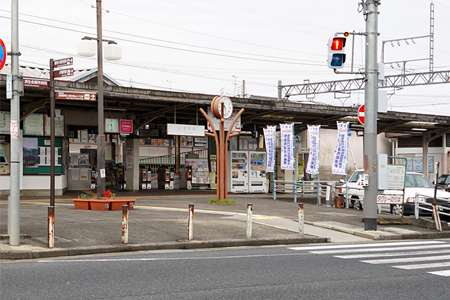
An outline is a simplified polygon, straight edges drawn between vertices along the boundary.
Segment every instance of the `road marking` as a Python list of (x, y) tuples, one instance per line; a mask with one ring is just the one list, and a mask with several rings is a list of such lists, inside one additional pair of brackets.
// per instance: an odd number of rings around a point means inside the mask
[(392, 267), (400, 269), (409, 270), (421, 269), (430, 268), (449, 267), (450, 267), (450, 262), (438, 262), (440, 263), (421, 264), (404, 265), (392, 266)]
[(439, 244), (443, 244), (446, 242), (438, 241), (421, 241), (417, 242), (392, 242), (380, 243), (358, 244), (333, 245), (312, 246), (308, 247), (292, 247), (287, 249), (294, 250), (311, 250), (332, 249), (341, 249), (358, 248), (362, 248), (367, 247), (365, 248), (382, 247), (386, 246), (413, 245), (424, 245)]
[(405, 252), (383, 253), (373, 253), (361, 254), (343, 255), (339, 255), (333, 257), (335, 257), (345, 259), (357, 259), (362, 258), (389, 257), (396, 256), (428, 255), (435, 254), (450, 253), (450, 249), (445, 249), (445, 250), (423, 251), (409, 251)]
[[(310, 251), (310, 253), (317, 254), (338, 254), (351, 253), (372, 252), (394, 251), (410, 250), (412, 247), (408, 246), (404, 246), (402, 247), (390, 247), (372, 248), (354, 249), (334, 250), (314, 251)], [(413, 250), (414, 249), (418, 250), (419, 249), (423, 249), (446, 248), (450, 248), (450, 244), (445, 244), (443, 245), (435, 245), (413, 246)]]
[(420, 257), (416, 257), (410, 258), (412, 257), (404, 258), (396, 258), (388, 259), (368, 260), (362, 260), (361, 262), (372, 264), (382, 264), (397, 263), (412, 262), (429, 261), (444, 260), (448, 260), (450, 259), (450, 255), (440, 255), (442, 256)]
[(442, 276), (446, 277), (450, 277), (450, 270), (445, 270), (441, 271), (427, 272), (430, 274)]
[(257, 255), (246, 255), (226, 256), (222, 256), (218, 257), (214, 256), (208, 257), (196, 257), (174, 258), (169, 258), (165, 257), (161, 258), (153, 258), (155, 257), (147, 258), (121, 258), (113, 259), (115, 258), (107, 259), (76, 259), (70, 260), (66, 259), (42, 260), (38, 260), (37, 263), (58, 263), (87, 262), (110, 262), (133, 261), (168, 261), (191, 260), (203, 260), (208, 259), (206, 260), (221, 259), (230, 259), (253, 258), (281, 257), (292, 256), (298, 256), (307, 255), (304, 253), (289, 253), (285, 254), (271, 254), (263, 255), (265, 254)]

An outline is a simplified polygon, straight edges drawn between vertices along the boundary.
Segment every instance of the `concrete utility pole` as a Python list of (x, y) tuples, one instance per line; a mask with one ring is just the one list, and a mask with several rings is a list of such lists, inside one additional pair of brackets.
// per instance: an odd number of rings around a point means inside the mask
[(20, 245), (20, 163), (20, 91), (19, 64), (19, 58), (20, 54), (19, 50), (18, 27), (18, 0), (11, 0), (11, 27), (12, 33), (11, 54), (13, 85), (13, 96), (11, 100), (11, 113), (10, 134), (11, 138), (10, 147), (11, 158), (10, 167), (10, 196), (8, 206), (8, 225), (9, 241), (10, 245), (16, 246)]
[(366, 18), (366, 43), (365, 76), (366, 80), (365, 89), (365, 115), (364, 138), (364, 165), (365, 173), (369, 175), (369, 184), (364, 191), (364, 210), (365, 230), (377, 230), (377, 184), (377, 122), (378, 100), (378, 75), (377, 52), (378, 28), (378, 10), (379, 0), (366, 0), (364, 4), (364, 14)]
[(102, 24), (102, 9), (101, 0), (96, 0), (97, 18), (97, 58), (98, 64), (97, 77), (98, 93), (97, 91), (98, 111), (98, 125), (97, 148), (97, 198), (103, 197), (105, 190), (105, 178), (106, 174), (105, 167), (105, 145), (104, 122), (104, 104), (103, 81), (103, 51)]

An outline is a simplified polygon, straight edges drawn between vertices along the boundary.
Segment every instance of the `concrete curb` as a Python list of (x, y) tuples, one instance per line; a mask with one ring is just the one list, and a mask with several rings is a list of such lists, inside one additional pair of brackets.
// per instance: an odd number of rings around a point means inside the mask
[(117, 253), (131, 251), (158, 250), (185, 249), (202, 249), (207, 248), (230, 247), (255, 246), (280, 245), (305, 244), (312, 243), (325, 243), (330, 242), (328, 238), (317, 237), (313, 236), (303, 236), (305, 237), (291, 238), (267, 239), (244, 239), (222, 240), (198, 241), (185, 241), (164, 243), (146, 244), (139, 244), (112, 246), (84, 247), (63, 249), (59, 248), (55, 249), (29, 250), (5, 251), (0, 251), (0, 259), (33, 259), (66, 256), (89, 255), (94, 254)]

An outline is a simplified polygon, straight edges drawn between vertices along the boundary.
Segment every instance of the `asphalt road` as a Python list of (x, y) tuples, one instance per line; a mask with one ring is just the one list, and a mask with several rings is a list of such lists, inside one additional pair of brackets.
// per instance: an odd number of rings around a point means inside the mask
[(1, 280), (0, 299), (409, 299), (448, 299), (450, 290), (450, 240), (428, 240), (362, 244), (342, 244), (304, 245), (297, 247), (279, 246), (273, 247), (233, 248), (206, 250), (183, 250), (138, 252), (118, 255), (103, 255), (6, 262), (0, 264)]

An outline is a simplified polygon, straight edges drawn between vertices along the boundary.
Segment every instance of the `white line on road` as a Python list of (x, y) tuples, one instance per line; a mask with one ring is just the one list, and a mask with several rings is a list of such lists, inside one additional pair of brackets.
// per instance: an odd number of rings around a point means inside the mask
[(427, 272), (430, 274), (442, 276), (446, 277), (450, 277), (450, 270), (445, 270), (441, 271)]
[(447, 260), (449, 260), (450, 259), (450, 255), (442, 255), (440, 256), (423, 257), (403, 258), (384, 259), (372, 260), (362, 260), (361, 262), (372, 264), (380, 264), (397, 263), (425, 261)]
[(449, 267), (450, 267), (450, 262), (438, 262), (440, 263), (421, 264), (404, 265), (392, 266), (392, 267), (406, 270), (421, 269), (430, 268)]
[(393, 242), (381, 243), (359, 244), (334, 245), (319, 246), (303, 247), (292, 247), (288, 249), (295, 250), (311, 250), (332, 249), (342, 249), (357, 248), (361, 248), (365, 247), (368, 248), (375, 247), (392, 246), (407, 245), (440, 244), (444, 243), (445, 242), (437, 241), (422, 241), (418, 242)]
[(443, 248), (450, 248), (450, 244), (446, 244), (442, 245), (434, 245), (414, 246), (392, 247), (373, 248), (353, 249), (334, 250), (316, 251), (310, 251), (310, 253), (317, 254), (338, 254), (351, 253), (374, 252), (394, 251), (411, 250), (417, 250)]
[(60, 259), (50, 260), (39, 260), (38, 263), (58, 263), (62, 262), (66, 263), (83, 262), (110, 262), (133, 261), (169, 261), (174, 260), (172, 261), (183, 260), (203, 260), (207, 259), (211, 260), (216, 259), (230, 259), (253, 258), (281, 257), (286, 256), (297, 256), (306, 255), (306, 253), (290, 253), (288, 254), (279, 254), (257, 255), (250, 255), (228, 256), (223, 256), (201, 257), (196, 257), (174, 258), (166, 258), (168, 257), (157, 258), (153, 257), (149, 258), (117, 258), (105, 259), (107, 258), (101, 259), (76, 259), (70, 260), (64, 259), (58, 260)]
[(360, 254), (342, 255), (333, 256), (335, 257), (345, 259), (355, 259), (364, 258), (387, 257), (396, 256), (394, 257), (401, 256), (423, 255), (439, 254), (448, 253), (450, 254), (450, 249), (446, 249), (444, 250), (422, 251), (413, 251), (401, 252), (379, 253), (372, 253)]

